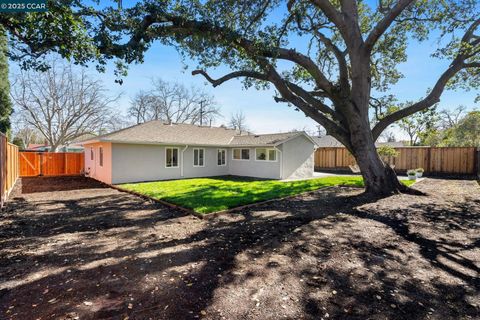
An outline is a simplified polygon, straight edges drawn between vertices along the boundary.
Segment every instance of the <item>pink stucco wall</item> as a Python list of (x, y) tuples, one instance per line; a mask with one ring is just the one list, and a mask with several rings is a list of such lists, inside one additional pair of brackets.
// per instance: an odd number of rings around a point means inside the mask
[[(89, 175), (91, 177), (97, 180), (110, 184), (112, 183), (112, 144), (103, 142), (102, 143), (84, 144), (85, 152), (85, 170)], [(100, 166), (100, 150), (101, 146), (103, 149), (103, 166)], [(92, 158), (91, 151), (93, 151), (93, 161)]]

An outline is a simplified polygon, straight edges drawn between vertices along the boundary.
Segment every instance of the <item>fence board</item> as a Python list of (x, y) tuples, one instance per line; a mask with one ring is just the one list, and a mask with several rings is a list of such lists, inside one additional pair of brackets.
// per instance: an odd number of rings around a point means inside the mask
[(62, 153), (55, 153), (43, 152), (39, 153), (35, 152), (20, 152), (20, 176), (24, 177), (41, 175), (46, 176), (78, 175), (80, 175), (84, 170), (84, 153), (74, 153), (70, 152)]
[(17, 180), (19, 175), (18, 158), (18, 147), (8, 142), (6, 136), (0, 133), (0, 207), (4, 207), (3, 206), (9, 194), (13, 188)]
[[(395, 165), (395, 169), (402, 171), (417, 168), (424, 168), (426, 173), (441, 173), (464, 174), (477, 174), (477, 170), (475, 161), (476, 157), (476, 148), (472, 147), (396, 147), (399, 154), (396, 158), (390, 159), (390, 163)], [(348, 169), (349, 165), (355, 164), (355, 160), (346, 148), (338, 147), (329, 147), (325, 148), (318, 148), (315, 154), (315, 166), (316, 170), (327, 169)]]

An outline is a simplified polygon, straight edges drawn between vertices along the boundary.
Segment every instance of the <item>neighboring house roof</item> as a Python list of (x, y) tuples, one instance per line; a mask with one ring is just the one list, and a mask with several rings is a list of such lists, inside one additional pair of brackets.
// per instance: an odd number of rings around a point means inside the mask
[(343, 147), (343, 144), (342, 144), (336, 139), (332, 136), (328, 135), (320, 137), (312, 137), (313, 140), (317, 143), (318, 147), (322, 148), (327, 147)]
[[(320, 137), (312, 137), (313, 140), (317, 143), (318, 147), (322, 148), (329, 147), (344, 147), (344, 145), (337, 140), (337, 139), (332, 136), (328, 135)], [(378, 148), (378, 146), (387, 145), (393, 147), (402, 147), (405, 145), (404, 142), (400, 141), (395, 141), (397, 142), (376, 142), (375, 144)]]
[(93, 139), (98, 136), (97, 135), (92, 133), (86, 133), (82, 135), (74, 139), (76, 140), (69, 142), (69, 145), (73, 145), (78, 144), (78, 141), (84, 141)]
[(268, 134), (256, 135), (248, 133), (240, 133), (239, 131), (222, 127), (215, 127), (201, 126), (189, 124), (170, 124), (159, 121), (150, 121), (91, 139), (78, 142), (80, 144), (85, 144), (97, 142), (106, 142), (148, 144), (197, 145), (208, 146), (272, 146), (280, 144), (298, 135), (304, 135), (310, 139), (310, 137), (303, 132), (296, 132), (273, 134)]
[(43, 144), (34, 144), (32, 143), (27, 146), (26, 150), (35, 150), (44, 148), (49, 145)]

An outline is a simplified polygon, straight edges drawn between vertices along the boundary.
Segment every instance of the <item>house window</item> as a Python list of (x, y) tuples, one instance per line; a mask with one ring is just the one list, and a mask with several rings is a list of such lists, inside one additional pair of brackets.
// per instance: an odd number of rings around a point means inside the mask
[(92, 146), (90, 149), (90, 157), (93, 162), (94, 159), (94, 150)]
[(233, 149), (233, 159), (238, 160), (249, 160), (250, 158), (250, 150), (248, 149)]
[(174, 168), (178, 167), (178, 154), (179, 152), (178, 148), (166, 148), (166, 167), (169, 168)]
[(193, 158), (194, 156), (193, 162), (193, 166), (196, 167), (203, 167), (204, 165), (204, 157), (205, 149), (195, 148), (193, 150)]
[(275, 149), (261, 148), (257, 148), (256, 151), (256, 160), (259, 161), (276, 161), (276, 151)]
[(224, 149), (218, 149), (217, 152), (217, 165), (220, 166), (225, 166), (226, 164), (226, 150)]
[(103, 147), (99, 147), (99, 164), (102, 168), (103, 166)]

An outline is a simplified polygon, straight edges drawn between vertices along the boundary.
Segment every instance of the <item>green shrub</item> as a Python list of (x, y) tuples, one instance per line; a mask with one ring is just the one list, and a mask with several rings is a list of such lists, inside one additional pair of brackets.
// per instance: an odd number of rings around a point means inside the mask
[(384, 158), (391, 157), (395, 158), (396, 157), (399, 155), (399, 152), (394, 149), (393, 147), (387, 145), (383, 145), (379, 147), (378, 146), (377, 151), (380, 157)]

